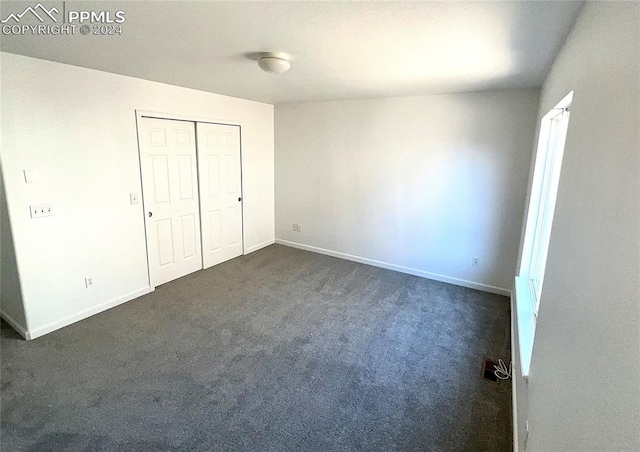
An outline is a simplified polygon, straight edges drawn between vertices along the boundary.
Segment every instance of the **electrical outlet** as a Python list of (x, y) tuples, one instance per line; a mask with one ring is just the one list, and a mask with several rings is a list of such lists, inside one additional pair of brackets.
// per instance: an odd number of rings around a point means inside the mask
[(91, 277), (85, 277), (85, 284), (86, 288), (90, 288), (93, 287), (93, 278)]
[(293, 231), (298, 232), (302, 232), (302, 229), (300, 225), (298, 224), (293, 224)]
[(54, 216), (54, 211), (53, 204), (47, 203), (43, 204), (38, 204), (30, 205), (30, 210), (31, 218), (38, 218), (50, 216)]
[(472, 266), (477, 266), (475, 267), (479, 266), (479, 257), (472, 257)]

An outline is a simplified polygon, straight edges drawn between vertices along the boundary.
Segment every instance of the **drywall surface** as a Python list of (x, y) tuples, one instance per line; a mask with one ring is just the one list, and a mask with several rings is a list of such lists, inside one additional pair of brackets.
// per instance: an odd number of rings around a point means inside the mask
[(518, 394), (518, 415), (520, 450), (524, 450), (524, 421), (529, 419), (528, 451), (640, 451), (640, 209), (640, 35), (640, 3), (593, 3), (586, 4), (546, 80), (541, 96), (539, 119), (572, 89), (574, 93), (534, 345), (528, 386), (517, 376)]
[(0, 166), (0, 246), (1, 250), (0, 255), (0, 312), (5, 319), (12, 324), (12, 326), (22, 334), (25, 334), (27, 328), (17, 267), (15, 253), (13, 246), (11, 229), (8, 216), (6, 197), (2, 175), (2, 169)]
[[(276, 150), (276, 238), (282, 242), (323, 250), (425, 276), (490, 290), (499, 289), (505, 294), (510, 290), (514, 274), (540, 91), (532, 89), (353, 101), (277, 105), (275, 110)], [(293, 223), (302, 226), (302, 232), (293, 232)], [(479, 257), (479, 266), (472, 266), (472, 257)]]
[[(135, 110), (152, 111), (242, 124), (244, 218), (246, 227), (244, 233), (246, 249), (252, 249), (274, 240), (273, 123), (273, 106), (10, 54), (2, 52), (2, 159), (9, 210), (27, 320), (31, 333), (36, 336), (74, 320), (137, 296), (148, 290), (148, 278), (142, 204), (131, 205), (129, 197), (131, 192), (141, 193)], [(30, 219), (29, 204), (54, 203), (55, 216)], [(37, 169), (40, 176), (39, 183), (25, 184), (23, 169)], [(93, 277), (93, 287), (86, 289), (84, 277)]]

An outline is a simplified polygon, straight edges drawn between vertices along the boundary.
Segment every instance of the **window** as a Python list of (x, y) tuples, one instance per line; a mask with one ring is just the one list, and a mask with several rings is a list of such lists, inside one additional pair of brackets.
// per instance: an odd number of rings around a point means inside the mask
[(525, 227), (525, 234), (519, 275), (516, 279), (516, 300), (521, 363), (523, 376), (527, 376), (530, 362), (536, 321), (539, 309), (557, 193), (568, 125), (573, 92), (571, 92), (557, 105), (543, 117), (541, 122), (528, 212)]
[(531, 302), (534, 315), (537, 316), (539, 307), (554, 212), (566, 137), (569, 120), (569, 111), (573, 93), (571, 93), (543, 117), (541, 125), (528, 213), (525, 232), (525, 238), (519, 277), (527, 280), (530, 287)]

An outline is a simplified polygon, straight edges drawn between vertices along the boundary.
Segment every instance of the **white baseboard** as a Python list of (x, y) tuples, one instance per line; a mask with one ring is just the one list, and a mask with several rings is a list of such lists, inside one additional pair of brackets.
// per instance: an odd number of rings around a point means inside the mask
[(59, 320), (55, 321), (33, 330), (27, 331), (25, 337), (27, 340), (31, 340), (79, 321), (99, 313), (136, 298), (151, 292), (152, 290), (150, 286), (147, 286), (101, 304), (79, 312)]
[(344, 259), (396, 271), (442, 282), (492, 293), (511, 297), (511, 291), (507, 289), (485, 284), (442, 275), (421, 270), (380, 261), (317, 247), (298, 243), (280, 239), (276, 239), (275, 243), (291, 247), (305, 250)]
[(519, 452), (518, 422), (517, 399), (517, 391), (518, 371), (516, 368), (516, 352), (515, 333), (516, 311), (514, 303), (515, 300), (513, 294), (510, 298), (511, 308), (511, 325), (510, 329), (511, 341), (511, 352), (512, 374), (512, 410), (513, 448), (513, 452)]
[(246, 255), (275, 243), (275, 239), (271, 239), (271, 240), (266, 241), (254, 246), (248, 248), (244, 250), (244, 255)]
[(26, 328), (17, 321), (11, 316), (4, 311), (0, 310), (0, 316), (15, 330), (24, 338), (28, 340), (29, 339), (29, 335)]

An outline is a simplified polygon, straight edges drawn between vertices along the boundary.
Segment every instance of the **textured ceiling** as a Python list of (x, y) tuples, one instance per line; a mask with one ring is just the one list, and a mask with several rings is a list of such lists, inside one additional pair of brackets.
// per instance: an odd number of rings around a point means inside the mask
[[(4, 51), (227, 95), (271, 103), (353, 99), (541, 86), (553, 60), (580, 11), (583, 2), (561, 1), (537, 2), (311, 2), (65, 2), (43, 2), (43, 6), (67, 10), (124, 11), (126, 19), (120, 36), (84, 36), (77, 32), (74, 36), (2, 36), (1, 47)], [(282, 75), (266, 74), (256, 66), (255, 52), (280, 51), (292, 55), (292, 70)], [(4, 2), (0, 4), (2, 20), (36, 2)]]

